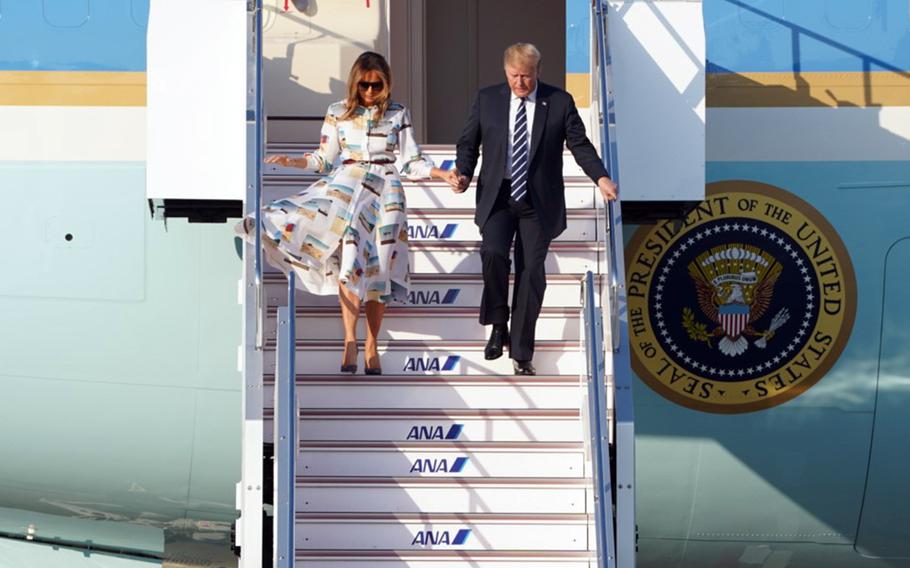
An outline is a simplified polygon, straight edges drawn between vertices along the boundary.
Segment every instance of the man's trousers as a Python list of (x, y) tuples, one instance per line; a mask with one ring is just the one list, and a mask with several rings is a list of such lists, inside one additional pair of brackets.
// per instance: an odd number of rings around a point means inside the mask
[(550, 240), (542, 229), (529, 192), (517, 203), (509, 197), (511, 183), (507, 180), (502, 184), (497, 202), (482, 231), (481, 257), (484, 284), (479, 317), (481, 325), (506, 324), (510, 318), (508, 298), (510, 267), (510, 253), (513, 237), (515, 241), (515, 281), (512, 297), (509, 353), (512, 360), (527, 361), (533, 359), (536, 323), (543, 301), (546, 284), (545, 262)]

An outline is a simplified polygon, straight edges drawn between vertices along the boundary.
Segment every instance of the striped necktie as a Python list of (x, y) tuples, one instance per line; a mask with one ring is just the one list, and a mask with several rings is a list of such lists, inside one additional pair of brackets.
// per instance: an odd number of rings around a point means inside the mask
[(528, 154), (529, 147), (526, 108), (526, 98), (522, 97), (520, 101), (515, 121), (512, 150), (511, 187), (511, 198), (516, 201), (522, 199), (527, 192)]

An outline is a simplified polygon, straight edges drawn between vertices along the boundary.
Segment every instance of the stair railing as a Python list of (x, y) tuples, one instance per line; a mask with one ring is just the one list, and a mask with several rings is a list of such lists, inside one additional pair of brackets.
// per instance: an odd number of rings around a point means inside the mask
[(264, 126), (262, 91), (262, 0), (247, 0), (248, 48), (246, 52), (248, 70), (246, 116), (246, 187), (244, 203), (244, 216), (251, 215), (256, 225), (255, 244), (244, 246), (242, 291), (243, 311), (242, 344), (242, 433), (241, 454), (242, 470), (238, 493), (241, 516), (237, 523), (237, 541), (235, 545), (240, 549), (240, 568), (261, 567), (264, 557), (270, 557), (271, 543), (265, 543), (264, 505), (269, 499), (265, 496), (263, 406), (263, 340), (264, 302), (261, 230), (259, 220), (262, 197), (262, 166), (264, 155)]
[[(621, 200), (606, 202), (606, 221), (603, 227), (605, 260), (600, 266), (600, 274), (604, 276), (607, 284), (602, 290), (601, 306), (606, 306), (610, 333), (610, 363), (612, 373), (595, 368), (599, 374), (591, 380), (603, 388), (605, 401), (612, 395), (612, 419), (608, 439), (598, 440), (605, 446), (609, 439), (613, 444), (613, 476), (607, 478), (605, 474), (600, 478), (612, 480), (611, 492), (603, 492), (611, 497), (611, 503), (602, 501), (598, 507), (614, 506), (603, 514), (613, 518), (616, 567), (621, 568), (634, 568), (636, 560), (637, 538), (635, 519), (635, 491), (634, 414), (632, 392), (633, 376), (631, 366), (626, 295)], [(592, 8), (593, 23), (592, 27), (594, 52), (593, 62), (598, 84), (593, 94), (594, 106), (597, 110), (596, 138), (600, 141), (601, 156), (614, 181), (621, 186), (615, 135), (615, 118), (608, 35), (608, 5), (606, 0), (594, 0)], [(588, 350), (593, 348), (602, 354), (602, 343), (588, 343)], [(593, 415), (591, 429), (601, 420), (601, 415)], [(605, 402), (600, 412), (606, 421), (608, 408)], [(595, 324), (602, 319), (594, 312)], [(593, 275), (590, 287), (593, 291)], [(585, 296), (593, 302), (593, 296)]]
[(593, 469), (592, 476), (594, 491), (594, 498), (596, 537), (598, 568), (616, 568), (615, 528), (613, 514), (615, 502), (610, 460), (610, 433), (607, 418), (606, 371), (603, 343), (603, 321), (601, 307), (597, 306), (594, 274), (588, 270), (583, 285), (582, 298), (587, 370), (588, 432)]
[(293, 568), (295, 557), (295, 507), (296, 463), (299, 446), (297, 435), (298, 418), (296, 390), (296, 338), (295, 273), (290, 271), (288, 279), (287, 306), (279, 307), (277, 313), (277, 333), (274, 405), (275, 411), (275, 496), (274, 503), (275, 567), (280, 568)]

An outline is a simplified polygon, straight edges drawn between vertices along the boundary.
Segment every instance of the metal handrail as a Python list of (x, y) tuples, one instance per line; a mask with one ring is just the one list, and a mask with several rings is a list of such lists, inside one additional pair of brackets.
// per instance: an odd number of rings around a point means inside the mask
[[(595, 0), (593, 7), (595, 23), (595, 34), (598, 46), (597, 51), (599, 74), (599, 102), (598, 106), (599, 114), (601, 157), (614, 182), (618, 183), (619, 178), (618, 163), (615, 145), (611, 143), (609, 128), (610, 118), (612, 111), (612, 102), (608, 84), (606, 39), (606, 7), (603, 0)], [(609, 265), (609, 293), (611, 313), (611, 342), (613, 351), (618, 350), (618, 307), (617, 296), (623, 284), (619, 279), (618, 256), (622, 252), (617, 250), (616, 233), (615, 227), (621, 222), (621, 209), (619, 195), (616, 200), (607, 202), (607, 210), (606, 247)]]
[(263, 79), (262, 56), (263, 14), (263, 0), (256, 0), (255, 33), (256, 37), (255, 98), (256, 146), (257, 158), (255, 166), (256, 173), (254, 219), (256, 228), (255, 233), (255, 270), (254, 281), (256, 293), (256, 350), (262, 350), (264, 345), (264, 315), (265, 311), (264, 300), (261, 215), (262, 203), (262, 166), (265, 155), (264, 132), (265, 127), (263, 98), (262, 93)]
[(295, 515), (296, 463), (298, 446), (297, 437), (296, 356), (296, 330), (295, 273), (290, 271), (288, 278), (287, 306), (278, 308), (277, 318), (278, 326), (277, 332), (275, 402), (275, 489), (274, 510), (275, 536), (275, 567), (280, 568), (293, 568), (295, 557)]
[(588, 399), (593, 472), (592, 476), (593, 480), (595, 504), (595, 516), (598, 568), (615, 568), (616, 562), (615, 529), (613, 515), (613, 482), (611, 473), (609, 447), (609, 426), (607, 422), (607, 406), (603, 341), (602, 310), (596, 306), (594, 277), (592, 272), (587, 271), (583, 285), (583, 317), (585, 329), (585, 340), (588, 377)]
[[(608, 490), (613, 508), (608, 511), (615, 532), (611, 532), (615, 549), (615, 565), (620, 568), (635, 568), (637, 536), (635, 521), (634, 412), (632, 396), (633, 377), (630, 357), (623, 249), (621, 200), (607, 202), (606, 242), (607, 264), (609, 286), (607, 290), (609, 307), (613, 405), (611, 423), (602, 427), (609, 433), (614, 445), (613, 477), (601, 480), (610, 480), (610, 486), (598, 489)], [(594, 20), (593, 30), (597, 43), (597, 67), (599, 83), (595, 97), (598, 101), (601, 156), (614, 181), (620, 183), (616, 141), (611, 140), (610, 131), (615, 116), (613, 94), (610, 88), (610, 64), (607, 19), (608, 6), (605, 0), (595, 0), (592, 7)], [(606, 422), (608, 409), (605, 402), (591, 419), (594, 430), (601, 421)], [(606, 396), (606, 372), (595, 377), (593, 383), (603, 387), (601, 392)], [(598, 438), (594, 449), (606, 452), (608, 440)], [(604, 355), (602, 343), (589, 344), (588, 349)], [(587, 292), (586, 298), (593, 302), (593, 292)], [(598, 310), (597, 324), (604, 314)]]

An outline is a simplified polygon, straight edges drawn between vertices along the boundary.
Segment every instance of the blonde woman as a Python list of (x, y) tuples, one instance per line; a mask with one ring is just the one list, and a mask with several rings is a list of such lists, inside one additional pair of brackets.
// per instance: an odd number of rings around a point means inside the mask
[[(386, 305), (391, 302), (406, 302), (409, 283), (406, 199), (395, 162), (396, 147), (401, 155), (401, 173), (412, 179), (437, 178), (457, 186), (457, 175), (437, 168), (414, 141), (409, 112), (404, 106), (391, 100), (391, 71), (383, 55), (365, 51), (354, 63), (349, 74), (347, 99), (330, 105), (322, 128), (319, 149), (298, 159), (279, 154), (268, 158), (267, 163), (316, 171), (327, 175), (299, 193), (271, 203), (263, 208), (261, 219), (266, 253), (269, 262), (287, 273), (293, 269), (301, 288), (317, 294), (338, 294), (345, 334), (341, 373), (356, 373), (358, 352), (356, 332), (361, 304), (365, 304), (367, 331), (365, 346), (365, 373), (371, 375), (381, 374), (377, 342)], [(239, 228), (247, 238), (251, 235), (254, 221), (248, 217)]]

